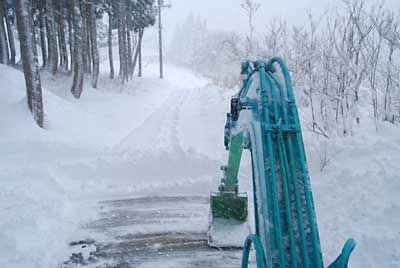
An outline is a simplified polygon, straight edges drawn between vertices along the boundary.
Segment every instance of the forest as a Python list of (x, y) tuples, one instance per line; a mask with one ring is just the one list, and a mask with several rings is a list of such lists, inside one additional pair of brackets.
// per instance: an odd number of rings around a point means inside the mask
[[(140, 77), (142, 70), (142, 57), (141, 48), (143, 35), (146, 28), (155, 24), (154, 0), (127, 0), (122, 1), (102, 0), (73, 1), (53, 0), (0, 0), (0, 63), (22, 68), (25, 76), (27, 93), (27, 104), (39, 126), (43, 127), (44, 116), (40, 75), (40, 70), (46, 69), (54, 76), (58, 73), (64, 73), (71, 74), (73, 78), (70, 90), (74, 97), (79, 99), (81, 95), (84, 81), (86, 76), (90, 76), (92, 88), (96, 88), (99, 74), (99, 51), (97, 23), (104, 17), (108, 17), (108, 37), (110, 73), (110, 78), (113, 79), (115, 75), (114, 58), (112, 49), (113, 43), (112, 31), (116, 28), (118, 32), (119, 79), (123, 83), (132, 78), (137, 64)], [(15, 41), (14, 32), (17, 28), (19, 49)], [(21, 60), (16, 61), (17, 51), (21, 56)]]

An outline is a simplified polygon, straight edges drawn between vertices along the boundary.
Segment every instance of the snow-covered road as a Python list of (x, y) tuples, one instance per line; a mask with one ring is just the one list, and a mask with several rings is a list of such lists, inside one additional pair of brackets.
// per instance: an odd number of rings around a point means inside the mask
[[(128, 195), (169, 194), (184, 193), (207, 194), (214, 188), (213, 183), (219, 176), (219, 165), (223, 163), (226, 156), (223, 144), (223, 130), (230, 92), (208, 84), (206, 80), (196, 76), (188, 70), (170, 66), (167, 70), (167, 80), (157, 82), (156, 73), (150, 73), (142, 79), (134, 79), (122, 88), (105, 88), (99, 93), (89, 89), (88, 96), (83, 96), (84, 108), (93, 118), (90, 123), (98, 124), (95, 129), (82, 125), (82, 138), (87, 140), (82, 146), (93, 144), (94, 154), (70, 159), (61, 163), (51, 171), (68, 182), (66, 188), (70, 182), (81, 184), (80, 188), (88, 196), (94, 195), (103, 198), (108, 195), (119, 196)], [(156, 70), (156, 65), (148, 66), (149, 71)], [(48, 87), (56, 88), (55, 84)], [(169, 77), (168, 70), (172, 73)]]
[[(231, 92), (206, 84), (207, 80), (197, 77), (187, 70), (169, 66), (171, 74), (166, 74), (167, 78), (161, 85), (139, 93), (132, 89), (118, 93), (131, 101), (131, 105), (125, 112), (132, 115), (118, 136), (93, 157), (80, 158), (61, 163), (52, 171), (65, 182), (74, 181), (81, 184), (81, 191), (77, 197), (80, 209), (93, 212), (80, 219), (83, 227), (72, 240), (72, 256), (65, 267), (75, 267), (75, 263), (97, 265), (102, 262), (105, 267), (119, 267), (123, 265), (130, 267), (155, 267), (151, 265), (163, 263), (163, 267), (237, 267), (240, 263), (240, 251), (223, 251), (212, 249), (207, 246), (208, 210), (208, 196), (211, 191), (216, 189), (220, 174), (219, 168), (226, 156), (222, 141), (226, 109)], [(86, 260), (77, 257), (82, 248), (93, 248)], [(147, 103), (155, 100), (152, 106)], [(82, 243), (78, 241), (91, 241)]]

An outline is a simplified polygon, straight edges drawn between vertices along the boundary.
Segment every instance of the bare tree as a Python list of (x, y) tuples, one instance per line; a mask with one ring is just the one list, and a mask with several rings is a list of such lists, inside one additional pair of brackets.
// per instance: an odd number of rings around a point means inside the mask
[(268, 24), (268, 28), (264, 37), (263, 36), (265, 46), (262, 51), (262, 57), (269, 58), (276, 56), (289, 57), (287, 42), (288, 44), (288, 39), (289, 33), (288, 28), (286, 22), (280, 19), (272, 19)]
[(247, 55), (250, 59), (255, 53), (255, 45), (256, 41), (254, 37), (254, 21), (256, 14), (258, 11), (261, 5), (257, 2), (253, 0), (243, 0), (241, 4), (241, 6), (244, 10), (245, 11), (247, 16), (249, 29), (249, 33), (246, 37), (247, 41)]
[(329, 145), (327, 139), (323, 139), (322, 141), (317, 148), (317, 154), (319, 158), (319, 164), (320, 172), (323, 172), (330, 162), (338, 155), (344, 151), (344, 149), (338, 150), (334, 152), (331, 153), (329, 147)]
[(399, 36), (400, 30), (400, 21), (396, 19), (395, 15), (389, 11), (383, 18), (380, 23), (378, 22), (379, 18), (372, 18), (374, 23), (386, 44), (387, 48), (387, 52), (386, 59), (384, 62), (384, 66), (381, 71), (384, 82), (384, 120), (394, 122), (395, 120), (395, 116), (392, 105), (392, 94), (395, 89), (396, 84), (395, 73), (395, 68), (394, 55), (396, 51), (400, 49), (400, 40)]
[(368, 35), (367, 42), (368, 43), (367, 50), (365, 57), (368, 63), (367, 76), (369, 84), (371, 91), (371, 98), (373, 106), (373, 113), (375, 121), (376, 128), (378, 128), (377, 124), (376, 124), (379, 118), (379, 104), (378, 93), (380, 85), (379, 84), (379, 60), (381, 56), (383, 45), (383, 35), (382, 28), (383, 30), (384, 19), (382, 19), (382, 7), (378, 7), (374, 12), (370, 14), (370, 19), (375, 30)]

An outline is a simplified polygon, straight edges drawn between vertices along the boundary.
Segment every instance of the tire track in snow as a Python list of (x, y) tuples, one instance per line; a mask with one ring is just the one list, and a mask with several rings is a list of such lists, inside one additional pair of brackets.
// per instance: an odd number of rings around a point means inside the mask
[[(62, 164), (53, 172), (59, 176), (71, 178), (78, 180), (83, 177), (87, 178), (82, 188), (87, 189), (89, 194), (92, 183), (102, 187), (96, 187), (97, 191), (102, 188), (106, 194), (114, 192), (118, 194), (156, 194), (165, 193), (180, 194), (191, 193), (208, 194), (212, 187), (213, 182), (219, 174), (219, 162), (200, 152), (195, 151), (193, 147), (187, 146), (182, 142), (182, 134), (190, 134), (194, 132), (182, 132), (182, 127), (188, 124), (188, 120), (182, 120), (182, 114), (190, 110), (191, 99), (197, 96), (198, 88), (184, 90), (178, 89), (169, 96), (159, 108), (155, 109), (147, 119), (120, 142), (118, 146), (94, 159), (83, 161)], [(197, 122), (195, 117), (189, 121)]]
[(182, 107), (181, 107), (187, 93), (185, 90), (177, 90), (172, 93), (160, 107), (156, 109), (145, 119), (143, 123), (134, 129), (127, 135), (123, 138), (120, 141), (114, 149), (124, 151), (132, 149), (143, 151), (158, 151), (162, 150), (173, 151), (183, 151), (178, 139), (177, 130), (177, 126), (179, 123), (179, 114), (181, 111)]

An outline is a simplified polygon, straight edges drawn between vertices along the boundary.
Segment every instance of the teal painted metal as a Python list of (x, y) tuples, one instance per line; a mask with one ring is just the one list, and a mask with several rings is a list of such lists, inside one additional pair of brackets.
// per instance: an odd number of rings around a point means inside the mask
[[(225, 125), (224, 138), (224, 143), (226, 150), (229, 150), (229, 157), (227, 166), (222, 166), (223, 176), (221, 183), (218, 189), (219, 193), (212, 193), (210, 197), (210, 208), (212, 215), (212, 222), (215, 217), (227, 219), (232, 219), (243, 222), (247, 221), (247, 203), (248, 203), (247, 194), (239, 194), (238, 180), (238, 176), (243, 149), (245, 145), (244, 139), (242, 131), (232, 132), (231, 130), (236, 128), (236, 122), (238, 118), (240, 107), (239, 108), (240, 97), (246, 95), (252, 83), (252, 79), (245, 79), (243, 82), (243, 86), (238, 95), (233, 97), (231, 101), (231, 111), (227, 115), (227, 121)], [(244, 62), (242, 65), (242, 69), (241, 74), (248, 76), (252, 70), (250, 62)], [(246, 207), (237, 206), (238, 203), (246, 205)], [(240, 207), (240, 211), (233, 211), (238, 209)], [(222, 207), (224, 211), (220, 211)]]
[(295, 102), (294, 94), (290, 77), (289, 71), (284, 61), (280, 58), (273, 58), (268, 64), (272, 70), (273, 64), (278, 63), (281, 69), (283, 74), (288, 96), (288, 104), (289, 108), (292, 113), (293, 120), (295, 125), (300, 131), (295, 134), (295, 138), (297, 143), (301, 150), (299, 153), (301, 171), (302, 175), (302, 179), (306, 201), (307, 211), (308, 211), (312, 240), (315, 267), (322, 268), (323, 266), (322, 261), (322, 257), (319, 240), (317, 229), (316, 217), (315, 212), (312, 195), (305, 155), (304, 144), (302, 138), (299, 118), (297, 108)]
[[(286, 262), (284, 252), (284, 245), (282, 230), (282, 223), (281, 212), (279, 204), (278, 188), (276, 170), (272, 165), (274, 165), (276, 156), (274, 151), (273, 144), (272, 131), (266, 131), (266, 142), (267, 152), (268, 158), (265, 159), (269, 161), (269, 166), (267, 178), (269, 179), (270, 189), (269, 194), (273, 195), (272, 196), (272, 209), (271, 211), (273, 220), (274, 230), (276, 237), (276, 248), (278, 252), (279, 266), (284, 268)], [(274, 93), (268, 96), (266, 81), (266, 74), (265, 65), (262, 61), (255, 64), (259, 69), (261, 95), (265, 95), (267, 98), (272, 97), (272, 103), (275, 104), (276, 102)], [(266, 129), (270, 129), (272, 127), (268, 110), (268, 106), (264, 107), (263, 105), (263, 109), (265, 114), (265, 123)], [(274, 112), (276, 112), (275, 108), (274, 104)]]
[(351, 239), (348, 239), (345, 244), (340, 255), (339, 256), (333, 263), (328, 266), (328, 268), (347, 268), (348, 264), (349, 258), (352, 252), (355, 248), (356, 244), (355, 240)]
[(239, 133), (231, 136), (229, 150), (229, 154), (228, 165), (226, 168), (226, 178), (225, 182), (223, 186), (223, 191), (232, 192), (238, 192), (238, 174), (242, 155), (243, 149), (243, 133)]
[(248, 266), (250, 251), (252, 244), (253, 246), (255, 251), (257, 264), (257, 268), (267, 268), (265, 261), (265, 259), (264, 250), (261, 242), (257, 236), (253, 234), (254, 235), (249, 235), (244, 242), (242, 260), (242, 268), (247, 268)]
[(227, 122), (225, 126), (225, 134), (224, 141), (226, 149), (229, 150), (228, 166), (222, 166), (221, 169), (223, 172), (223, 177), (217, 193), (212, 193), (210, 197), (210, 208), (213, 222), (215, 218), (232, 219), (241, 222), (246, 222), (248, 214), (248, 201), (247, 194), (239, 193), (238, 178), (239, 169), (242, 156), (244, 139), (243, 138), (243, 133), (232, 134), (230, 131), (231, 127), (235, 125), (233, 121), (230, 112), (227, 116)]
[[(237, 184), (237, 176), (240, 163), (239, 152), (236, 147), (242, 142), (242, 147), (249, 149), (251, 153), (253, 176), (253, 193), (256, 234), (248, 237), (245, 242), (243, 252), (242, 267), (247, 267), (250, 247), (253, 242), (256, 252), (257, 267), (280, 268), (323, 268), (323, 262), (315, 212), (300, 123), (290, 76), (287, 66), (281, 58), (274, 58), (269, 61), (245, 62), (241, 65), (241, 73), (244, 77), (242, 87), (237, 95), (233, 97), (231, 104), (231, 113), (227, 115), (228, 121), (225, 131), (225, 144), (230, 151), (228, 167), (232, 172), (230, 176), (229, 185)], [(355, 246), (354, 240), (350, 239), (346, 243), (340, 255), (328, 268), (347, 268), (349, 257)], [(240, 143), (237, 137), (241, 137)]]

